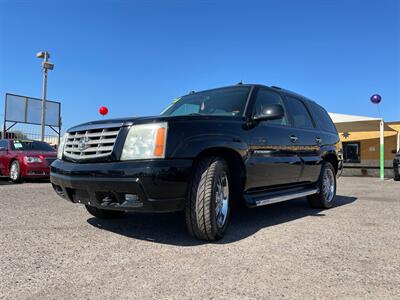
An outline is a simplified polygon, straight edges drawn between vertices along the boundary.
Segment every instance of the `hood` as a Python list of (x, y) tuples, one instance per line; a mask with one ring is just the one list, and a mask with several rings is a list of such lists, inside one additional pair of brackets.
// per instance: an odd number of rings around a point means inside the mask
[(173, 116), (169, 116), (157, 115), (159, 116), (137, 117), (132, 117), (112, 119), (100, 120), (83, 123), (79, 125), (70, 128), (66, 131), (69, 132), (99, 128), (130, 126), (134, 124), (139, 124), (159, 122), (167, 122), (187, 120), (193, 121), (210, 120), (223, 120), (242, 119), (241, 115), (237, 117), (228, 116), (206, 115), (193, 115)]
[(31, 156), (36, 157), (41, 156), (45, 158), (57, 157), (57, 151), (14, 151), (16, 152), (21, 156)]

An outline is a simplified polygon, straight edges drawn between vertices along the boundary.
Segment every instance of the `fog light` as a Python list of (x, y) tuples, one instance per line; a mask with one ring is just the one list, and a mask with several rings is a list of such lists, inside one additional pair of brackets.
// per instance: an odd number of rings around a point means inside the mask
[(138, 196), (135, 194), (125, 194), (125, 200), (130, 202), (131, 201), (138, 201)]
[(125, 201), (121, 204), (121, 207), (132, 208), (142, 207), (143, 205), (143, 204), (140, 200), (137, 194), (124, 194)]

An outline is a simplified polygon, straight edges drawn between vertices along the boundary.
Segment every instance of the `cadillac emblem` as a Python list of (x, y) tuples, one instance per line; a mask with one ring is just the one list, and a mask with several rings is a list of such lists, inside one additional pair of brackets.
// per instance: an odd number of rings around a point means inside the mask
[(79, 150), (82, 151), (83, 151), (90, 147), (89, 146), (88, 141), (89, 143), (89, 139), (87, 136), (83, 137), (79, 140), (78, 147)]

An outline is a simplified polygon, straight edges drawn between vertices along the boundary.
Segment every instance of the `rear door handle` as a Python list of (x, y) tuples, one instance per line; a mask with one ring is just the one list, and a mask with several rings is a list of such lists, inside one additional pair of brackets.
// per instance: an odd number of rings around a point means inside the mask
[(298, 137), (294, 135), (292, 135), (291, 134), (290, 139), (292, 143), (296, 143), (298, 139)]
[(322, 139), (318, 137), (316, 139), (316, 143), (319, 144), (323, 143), (322, 142)]

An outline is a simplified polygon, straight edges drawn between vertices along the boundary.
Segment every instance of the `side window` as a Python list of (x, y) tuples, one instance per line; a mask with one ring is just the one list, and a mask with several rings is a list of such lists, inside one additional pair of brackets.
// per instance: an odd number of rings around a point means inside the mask
[(293, 122), (293, 126), (299, 128), (314, 128), (314, 126), (311, 117), (304, 104), (299, 99), (289, 96), (287, 96), (288, 100), (288, 110), (290, 115), (291, 115)]
[(324, 108), (317, 104), (313, 102), (310, 102), (310, 105), (313, 112), (314, 119), (317, 121), (318, 127), (329, 132), (336, 133), (338, 133), (337, 132), (336, 128), (329, 115)]
[(8, 144), (6, 140), (0, 140), (0, 148), (8, 148)]
[(278, 104), (282, 105), (282, 106), (285, 111), (285, 115), (283, 118), (274, 120), (270, 120), (264, 121), (271, 124), (283, 125), (286, 126), (290, 123), (288, 123), (287, 115), (283, 101), (280, 95), (277, 93), (264, 89), (260, 88), (258, 92), (254, 108), (254, 114), (257, 114), (261, 113), (264, 106), (274, 104)]

